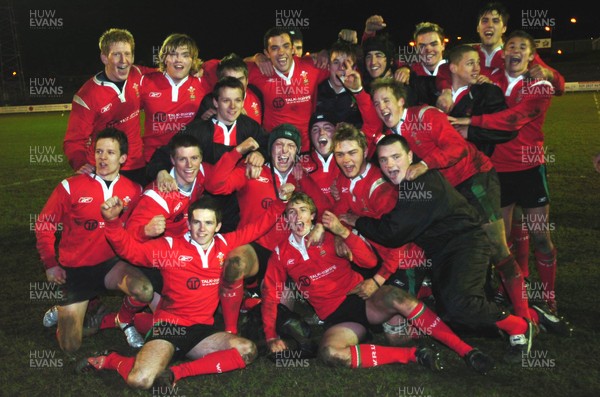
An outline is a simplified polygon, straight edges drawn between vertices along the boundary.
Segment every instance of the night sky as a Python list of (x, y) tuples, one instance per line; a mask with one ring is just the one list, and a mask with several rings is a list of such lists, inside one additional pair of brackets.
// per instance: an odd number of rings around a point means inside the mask
[[(388, 24), (387, 30), (397, 45), (404, 45), (410, 40), (415, 24), (422, 21), (438, 22), (453, 41), (459, 34), (464, 42), (478, 42), (476, 33), (477, 11), (484, 1), (440, 2), (430, 7), (416, 8), (417, 2), (385, 1), (341, 1), (235, 2), (197, 0), (193, 1), (184, 0), (162, 3), (161, 7), (149, 6), (155, 3), (146, 0), (120, 1), (108, 0), (97, 2), (57, 0), (12, 0), (25, 76), (89, 76), (102, 69), (97, 42), (102, 32), (111, 27), (129, 28), (136, 40), (136, 64), (151, 65), (153, 56), (167, 35), (174, 32), (187, 33), (195, 39), (200, 49), (200, 57), (204, 59), (219, 58), (231, 52), (246, 56), (262, 50), (262, 36), (267, 29), (277, 23), (302, 23), (306, 50), (313, 51), (325, 48), (334, 41), (340, 28), (347, 27), (363, 31), (365, 18), (373, 14), (381, 14)], [(509, 30), (522, 28), (522, 10), (537, 10), (554, 22), (553, 40), (580, 39), (600, 36), (598, 18), (585, 6), (564, 1), (561, 9), (542, 1), (507, 1), (510, 13)], [(529, 29), (535, 38), (549, 36), (540, 29)], [(575, 16), (578, 20), (577, 24), (570, 24), (569, 18)]]

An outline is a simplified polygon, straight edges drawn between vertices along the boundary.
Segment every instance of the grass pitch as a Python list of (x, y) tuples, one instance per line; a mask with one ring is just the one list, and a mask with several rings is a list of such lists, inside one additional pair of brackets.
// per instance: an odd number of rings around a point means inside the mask
[[(41, 323), (43, 312), (54, 303), (51, 295), (38, 293), (44, 286), (45, 276), (36, 251), (32, 224), (54, 187), (72, 173), (61, 150), (68, 114), (55, 113), (0, 116), (1, 155), (0, 198), (3, 287), (0, 291), (1, 302), (0, 309), (0, 395), (5, 396), (228, 396), (433, 396), (594, 396), (600, 391), (600, 343), (596, 338), (600, 325), (598, 305), (595, 295), (600, 279), (599, 263), (600, 219), (599, 213), (600, 175), (592, 168), (591, 157), (600, 150), (600, 95), (596, 93), (577, 93), (554, 98), (545, 125), (547, 166), (552, 200), (550, 221), (553, 226), (553, 239), (558, 249), (558, 270), (557, 293), (560, 311), (576, 326), (574, 337), (568, 339), (542, 333), (534, 341), (533, 353), (536, 360), (510, 366), (499, 361), (508, 343), (500, 338), (466, 337), (467, 342), (483, 349), (497, 359), (497, 369), (485, 377), (469, 371), (461, 359), (445, 348), (440, 347), (446, 366), (442, 373), (432, 374), (415, 365), (393, 365), (357, 370), (328, 368), (317, 360), (300, 361), (292, 368), (279, 367), (262, 356), (247, 369), (230, 373), (184, 379), (173, 389), (157, 388), (145, 392), (130, 390), (114, 371), (80, 376), (73, 374), (73, 361), (61, 352), (54, 338), (54, 330), (44, 328)], [(111, 347), (133, 355), (119, 330), (108, 330), (85, 340), (77, 358)], [(102, 299), (104, 303), (116, 310), (122, 297), (113, 295)], [(536, 281), (535, 265), (530, 260), (532, 279)]]

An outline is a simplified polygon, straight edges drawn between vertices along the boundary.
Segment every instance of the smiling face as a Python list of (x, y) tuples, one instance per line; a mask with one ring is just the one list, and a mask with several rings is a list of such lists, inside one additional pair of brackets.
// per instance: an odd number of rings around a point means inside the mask
[(309, 233), (312, 227), (312, 223), (315, 217), (315, 213), (311, 212), (311, 208), (309, 204), (303, 201), (290, 201), (287, 206), (286, 213), (286, 219), (292, 234), (299, 239), (303, 237)]
[(408, 168), (411, 164), (413, 159), (413, 155), (412, 151), (406, 151), (399, 142), (394, 142), (390, 144), (378, 146), (377, 150), (380, 167), (382, 171), (386, 176), (394, 185), (398, 185), (405, 178)]
[(191, 53), (187, 45), (185, 46), (180, 46), (166, 54), (165, 60), (166, 72), (172, 78), (175, 83), (179, 83), (183, 79), (189, 75), (193, 60)]
[(190, 186), (194, 181), (198, 173), (202, 158), (200, 153), (200, 149), (196, 146), (191, 146), (189, 147), (178, 147), (175, 151), (175, 157), (170, 158), (174, 167), (175, 178), (179, 186)]
[(457, 64), (451, 62), (450, 67), (453, 80), (453, 88), (457, 88), (468, 85), (475, 84), (480, 74), (480, 69), (479, 56), (477, 51), (473, 50), (465, 53)]
[(370, 76), (374, 79), (383, 76), (386, 70), (387, 61), (387, 57), (383, 52), (379, 51), (369, 51), (365, 57), (365, 66)]
[(505, 68), (506, 72), (512, 77), (517, 77), (526, 73), (528, 69), (528, 63), (534, 59), (534, 53), (530, 41), (521, 37), (513, 37), (507, 41), (504, 48)]
[(216, 215), (214, 211), (209, 209), (195, 209), (192, 214), (192, 219), (187, 220), (190, 231), (191, 238), (204, 249), (207, 249), (213, 239), (215, 234), (221, 229), (221, 223), (218, 223), (216, 219)]
[(332, 140), (335, 130), (335, 126), (331, 123), (327, 121), (321, 121), (313, 124), (311, 128), (310, 133), (311, 141), (315, 149), (321, 156), (326, 157), (331, 153), (332, 147)]
[(96, 175), (100, 176), (103, 180), (112, 181), (117, 177), (121, 165), (125, 163), (127, 156), (126, 154), (121, 155), (119, 142), (112, 138), (103, 138), (97, 140), (95, 148)]
[(213, 103), (217, 111), (216, 116), (217, 119), (227, 125), (231, 125), (240, 115), (243, 108), (244, 100), (243, 92), (239, 88), (223, 87), (219, 91), (219, 95), (217, 99), (213, 99)]
[(345, 176), (350, 179), (362, 174), (365, 170), (367, 165), (366, 158), (367, 154), (360, 146), (358, 142), (354, 140), (344, 140), (342, 141), (336, 142), (334, 149), (334, 154), (337, 165)]
[(279, 172), (284, 173), (288, 172), (294, 166), (296, 157), (298, 150), (296, 143), (292, 140), (285, 138), (277, 138), (273, 143), (271, 149), (271, 156), (274, 166)]
[(101, 59), (105, 67), (105, 72), (109, 80), (116, 82), (122, 82), (127, 79), (132, 65), (133, 65), (134, 57), (130, 44), (126, 42), (116, 42), (111, 45), (108, 54), (101, 54)]
[(282, 35), (274, 36), (269, 38), (267, 47), (264, 51), (265, 55), (270, 59), (275, 69), (284, 74), (288, 74), (293, 62), (293, 50), (291, 40), (289, 34), (280, 34)]
[(376, 90), (373, 95), (373, 103), (376, 109), (377, 114), (387, 127), (392, 128), (398, 125), (404, 111), (404, 106), (405, 102), (403, 98), (396, 99), (391, 87), (383, 87)]
[(421, 62), (426, 69), (432, 71), (443, 58), (443, 52), (445, 48), (445, 44), (439, 34), (435, 32), (426, 32), (428, 33), (419, 34), (416, 38), (416, 45), (421, 56)]
[(477, 27), (477, 31), (480, 37), (482, 47), (486, 49), (489, 52), (502, 44), (502, 36), (506, 31), (507, 27), (505, 25), (501, 15), (496, 10), (487, 12), (481, 16)]

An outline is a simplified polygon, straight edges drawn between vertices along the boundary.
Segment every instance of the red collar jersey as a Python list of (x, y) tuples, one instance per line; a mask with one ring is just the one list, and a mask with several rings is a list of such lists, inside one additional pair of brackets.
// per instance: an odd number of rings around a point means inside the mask
[(486, 128), (502, 130), (519, 130), (517, 137), (505, 143), (497, 144), (491, 159), (497, 172), (509, 172), (526, 170), (545, 163), (545, 158), (547, 154), (543, 145), (544, 135), (542, 128), (554, 91), (552, 86), (548, 81), (526, 79), (522, 76), (512, 79), (508, 77), (505, 72), (497, 76), (494, 82), (504, 91), (508, 109), (496, 113), (473, 116), (471, 120), (472, 125)]
[(416, 62), (411, 65), (411, 69), (419, 76), (436, 76), (444, 70), (443, 74), (444, 73), (449, 73), (449, 66), (446, 60), (442, 59), (436, 66), (433, 72), (428, 70), (425, 66), (421, 63)]
[(143, 76), (140, 83), (141, 106), (144, 110), (145, 114), (144, 133), (142, 138), (144, 146), (144, 158), (147, 163), (157, 148), (166, 145), (174, 134), (181, 130), (194, 119), (203, 98), (210, 89), (202, 78), (187, 76), (177, 84), (165, 73), (159, 71)]
[(123, 171), (144, 168), (143, 147), (140, 128), (140, 81), (143, 73), (137, 66), (133, 66), (121, 92), (115, 83), (99, 80), (98, 74), (86, 82), (73, 97), (72, 107), (63, 144), (65, 154), (72, 168), (77, 170), (86, 163), (95, 165), (94, 150), (94, 144), (97, 133), (106, 128), (113, 127), (122, 131), (127, 135), (129, 148), (127, 161), (122, 167)]
[[(268, 164), (263, 165), (261, 175), (256, 179), (248, 179), (245, 174), (246, 170), (245, 164), (237, 164), (242, 157), (235, 149), (222, 156), (215, 166), (212, 173), (205, 181), (205, 189), (212, 194), (229, 194), (236, 192), (240, 208), (240, 227), (256, 222), (277, 198), (278, 190), (282, 184), (290, 183), (296, 186), (296, 191), (301, 191), (309, 195), (314, 201), (320, 215), (331, 207), (329, 199), (323, 194), (318, 186), (309, 175), (305, 175), (298, 181), (291, 172), (286, 176), (281, 175)], [(283, 219), (280, 219), (277, 225), (264, 236), (257, 239), (257, 243), (268, 249), (272, 250), (286, 235)]]
[[(125, 206), (123, 221), (125, 221), (139, 200), (141, 189), (139, 185), (120, 175), (109, 185), (97, 175), (77, 175), (64, 180), (55, 188), (40, 214), (36, 217), (35, 230), (37, 241), (37, 248), (46, 269), (60, 265), (67, 267), (83, 267), (96, 265), (111, 258), (116, 255), (104, 236), (105, 223), (100, 212), (100, 205), (110, 197), (117, 196), (122, 200)], [(57, 254), (55, 247), (57, 231), (62, 231)]]
[[(202, 163), (200, 167), (198, 174), (189, 193), (180, 189), (172, 192), (161, 192), (155, 182), (147, 187), (134, 210), (130, 216), (126, 224), (126, 229), (135, 237), (137, 241), (143, 242), (150, 239), (144, 232), (144, 228), (154, 216), (163, 215), (166, 220), (166, 225), (164, 236), (173, 237), (181, 237), (188, 231), (188, 227), (187, 223), (188, 217), (187, 213), (189, 205), (201, 196), (204, 192), (204, 183), (207, 172), (210, 173), (212, 169), (212, 165)], [(169, 173), (175, 179), (174, 169)]]
[(182, 237), (177, 238), (167, 237), (149, 240), (144, 243), (136, 241), (117, 221), (106, 222), (106, 237), (120, 256), (135, 265), (160, 269), (163, 280), (162, 298), (154, 314), (154, 322), (163, 321), (182, 326), (188, 326), (196, 324), (214, 324), (213, 316), (219, 302), (219, 289), (224, 259), (231, 250), (241, 245), (249, 243), (272, 227), (276, 217), (285, 209), (285, 204), (278, 200), (264, 217), (255, 223), (226, 234), (216, 234), (208, 249), (204, 249), (191, 239), (189, 233)]
[(388, 130), (387, 134), (399, 132), (406, 139), (412, 151), (432, 169), (439, 169), (452, 185), (456, 186), (477, 173), (490, 171), (492, 166), (490, 159), (482, 153), (471, 143), (465, 140), (452, 126), (448, 121), (446, 115), (438, 109), (433, 107), (424, 106), (406, 108), (398, 126), (394, 127), (394, 131)]
[(313, 111), (313, 104), (317, 91), (318, 84), (329, 77), (329, 70), (315, 67), (311, 58), (302, 58), (294, 57), (294, 62), (287, 77), (275, 69), (275, 75), (269, 77), (263, 75), (254, 63), (248, 63), (249, 75), (249, 82), (258, 88), (262, 92), (264, 103), (264, 114), (263, 127), (269, 132), (275, 127), (283, 123), (290, 123), (297, 127), (301, 133), (302, 148), (299, 152), (309, 152), (310, 142), (308, 130), (310, 117)]
[[(275, 328), (277, 312), (277, 305), (281, 300), (288, 275), (294, 282), (298, 290), (311, 304), (319, 318), (325, 319), (334, 312), (347, 297), (347, 293), (363, 280), (362, 276), (353, 270), (349, 261), (336, 255), (333, 234), (327, 232), (322, 245), (306, 247), (303, 239), (301, 243), (297, 243), (294, 236), (290, 234), (274, 251), (269, 260), (263, 284), (263, 304), (262, 311), (266, 340), (278, 337)], [(345, 241), (352, 253), (354, 263), (360, 267), (371, 268), (375, 266), (377, 262), (376, 256), (363, 239), (351, 233)]]
[(331, 193), (331, 187), (335, 180), (341, 175), (341, 171), (337, 165), (333, 153), (326, 159), (321, 156), (316, 150), (312, 149), (308, 161), (302, 161), (302, 166), (305, 171), (309, 173), (314, 182), (318, 185), (321, 190), (327, 197), (333, 205), (335, 201)]

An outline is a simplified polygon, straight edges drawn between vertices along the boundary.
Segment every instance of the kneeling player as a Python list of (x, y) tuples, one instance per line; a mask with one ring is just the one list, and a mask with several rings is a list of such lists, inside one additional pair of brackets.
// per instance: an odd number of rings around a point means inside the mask
[(484, 373), (493, 368), (493, 363), (489, 357), (460, 340), (438, 317), (421, 302), (403, 290), (392, 286), (383, 286), (367, 299), (360, 298), (355, 292), (355, 287), (363, 281), (363, 277), (352, 269), (350, 260), (336, 256), (334, 236), (338, 236), (344, 240), (356, 265), (366, 268), (373, 268), (377, 262), (376, 256), (364, 240), (347, 229), (333, 213), (326, 211), (322, 217), (324, 226), (332, 233), (326, 233), (322, 244), (307, 247), (305, 238), (311, 230), (316, 213), (316, 208), (311, 198), (303, 193), (296, 193), (289, 201), (286, 211), (286, 218), (290, 231), (289, 237), (277, 247), (270, 259), (263, 286), (263, 304), (262, 308), (264, 328), (268, 346), (273, 354), (287, 349), (287, 344), (276, 334), (277, 296), (284, 290), (286, 279), (290, 277), (315, 310), (318, 316), (323, 319), (327, 329), (320, 343), (319, 354), (324, 363), (355, 368), (370, 367), (383, 364), (416, 362), (433, 370), (441, 370), (438, 354), (427, 347), (393, 347), (358, 344), (366, 336), (368, 327), (374, 324), (381, 324), (398, 314), (407, 318), (416, 326), (424, 330), (430, 330), (433, 337), (448, 345), (459, 346), (464, 350), (464, 357), (470, 367), (479, 372)]

